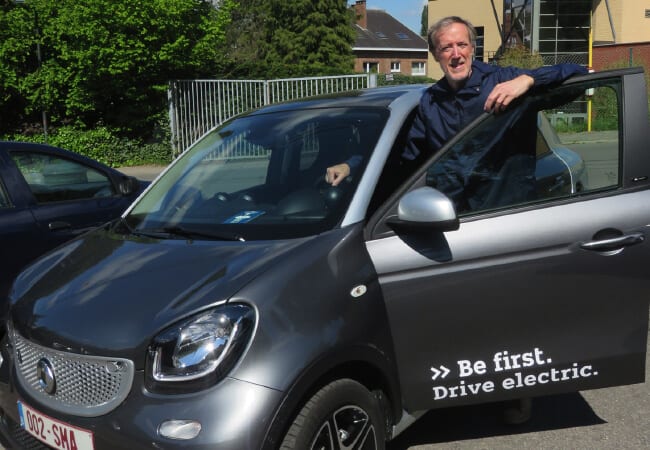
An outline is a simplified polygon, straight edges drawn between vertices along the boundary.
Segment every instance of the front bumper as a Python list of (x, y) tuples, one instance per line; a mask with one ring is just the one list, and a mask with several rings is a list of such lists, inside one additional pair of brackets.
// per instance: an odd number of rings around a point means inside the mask
[[(193, 449), (259, 449), (263, 447), (266, 433), (283, 397), (281, 392), (261, 386), (227, 377), (212, 389), (192, 394), (172, 395), (152, 394), (145, 389), (143, 372), (136, 372), (132, 388), (126, 399), (113, 411), (99, 417), (82, 417), (63, 414), (40, 404), (17, 384), (10, 356), (3, 344), (2, 353), (4, 360), (0, 370), (0, 437), (5, 448), (32, 449), (47, 448), (21, 428), (17, 405), (18, 399), (56, 420), (93, 432), (94, 448), (98, 450), (109, 449), (170, 449), (174, 448)], [(161, 423), (172, 419), (194, 420), (201, 423), (201, 432), (192, 440), (172, 440), (159, 435), (158, 430)]]

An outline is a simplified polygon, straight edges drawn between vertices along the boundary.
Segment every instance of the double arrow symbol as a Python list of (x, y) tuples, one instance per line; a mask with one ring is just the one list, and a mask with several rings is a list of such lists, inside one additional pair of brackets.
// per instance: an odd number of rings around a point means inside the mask
[(433, 372), (432, 379), (432, 380), (436, 380), (439, 377), (443, 379), (450, 373), (450, 370), (443, 365), (441, 365), (439, 370), (435, 367), (431, 367), (431, 371)]

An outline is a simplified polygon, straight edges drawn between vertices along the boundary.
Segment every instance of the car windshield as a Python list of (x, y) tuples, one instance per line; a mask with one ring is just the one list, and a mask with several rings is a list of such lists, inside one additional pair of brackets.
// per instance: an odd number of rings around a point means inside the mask
[[(241, 117), (209, 133), (182, 155), (137, 203), (125, 219), (132, 232), (166, 238), (225, 239), (249, 240), (294, 238), (320, 233), (337, 225), (345, 212), (369, 155), (374, 147), (388, 115), (387, 109), (357, 107), (287, 110)], [(325, 182), (326, 167), (347, 161), (353, 162), (354, 172), (335, 188)]]

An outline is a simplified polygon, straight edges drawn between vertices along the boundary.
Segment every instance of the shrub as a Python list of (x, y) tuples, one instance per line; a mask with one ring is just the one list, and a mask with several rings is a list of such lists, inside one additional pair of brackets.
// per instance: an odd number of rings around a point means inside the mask
[(503, 67), (512, 66), (520, 68), (529, 69), (537, 68), (544, 65), (543, 59), (540, 54), (536, 52), (532, 52), (524, 46), (518, 46), (506, 49), (502, 56), (498, 58), (497, 64)]
[[(399, 74), (388, 74), (389, 81), (387, 78), (387, 74), (378, 74), (377, 78), (377, 82), (378, 86), (396, 85), (413, 84), (431, 84), (436, 81), (432, 79), (425, 76), (411, 76)], [(389, 79), (392, 77), (392, 80)]]
[[(112, 167), (129, 166), (147, 164), (168, 164), (172, 157), (172, 149), (169, 139), (150, 143), (144, 143), (139, 140), (120, 137), (108, 128), (101, 126), (91, 130), (80, 130), (70, 126), (65, 126), (52, 130), (48, 138), (48, 143), (94, 159)], [(22, 135), (21, 134), (4, 137), (8, 140), (35, 142), (43, 143), (45, 140), (43, 134)]]

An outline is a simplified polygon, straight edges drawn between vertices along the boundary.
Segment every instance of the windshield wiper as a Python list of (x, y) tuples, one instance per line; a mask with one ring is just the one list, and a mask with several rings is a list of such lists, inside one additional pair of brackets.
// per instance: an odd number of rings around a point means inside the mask
[(209, 232), (190, 229), (178, 226), (168, 226), (166, 227), (151, 229), (135, 229), (133, 233), (159, 238), (175, 236), (191, 239), (197, 238), (201, 238), (213, 240), (236, 241), (246, 241), (240, 234), (225, 232)]

